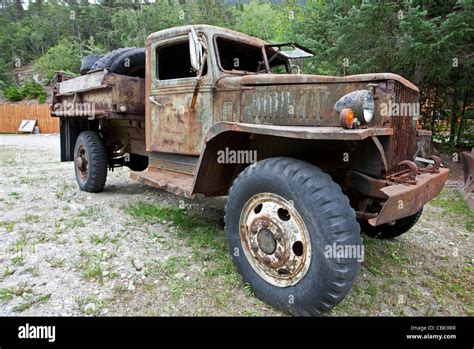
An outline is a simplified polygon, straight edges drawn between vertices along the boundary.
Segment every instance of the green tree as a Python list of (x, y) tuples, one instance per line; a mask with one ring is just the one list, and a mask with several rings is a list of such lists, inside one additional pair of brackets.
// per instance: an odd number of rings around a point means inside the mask
[(269, 3), (261, 3), (253, 1), (247, 4), (243, 4), (241, 7), (235, 7), (233, 12), (235, 17), (235, 22), (234, 29), (247, 34), (258, 37), (264, 40), (272, 42), (279, 41), (282, 35), (281, 31), (284, 21), (283, 14), (279, 12)]
[(75, 74), (79, 73), (81, 57), (81, 45), (77, 42), (66, 39), (62, 39), (59, 43), (48, 50), (45, 55), (38, 59), (34, 65), (34, 70), (41, 74), (44, 77), (49, 80), (53, 77), (54, 73), (58, 71), (66, 71)]

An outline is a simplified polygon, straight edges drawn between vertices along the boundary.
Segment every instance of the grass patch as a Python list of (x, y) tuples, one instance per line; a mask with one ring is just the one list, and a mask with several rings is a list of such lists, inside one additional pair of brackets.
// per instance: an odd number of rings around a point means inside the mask
[(11, 269), (8, 267), (4, 270), (3, 277), (8, 277), (14, 274), (15, 270), (16, 269)]
[(50, 298), (52, 294), (46, 294), (48, 295), (44, 295), (37, 297), (31, 298), (25, 302), (18, 305), (13, 308), (14, 313), (15, 312), (22, 312), (28, 309), (33, 306), (33, 305), (47, 302)]
[(69, 189), (69, 184), (64, 180), (62, 184), (58, 186), (56, 190), (57, 190), (55, 196), (56, 194), (56, 198), (61, 199), (63, 199), (64, 198), (66, 194)]
[[(79, 298), (76, 299), (76, 303), (79, 308), (85, 315), (89, 315), (96, 316), (100, 314), (105, 305), (105, 302), (92, 295), (87, 296)], [(94, 304), (94, 307), (90, 307), (87, 309), (85, 309), (88, 304)]]
[(12, 232), (16, 223), (17, 222), (13, 221), (9, 220), (11, 221), (0, 221), (0, 227), (4, 227), (7, 232)]
[(20, 254), (21, 255), (18, 255), (12, 258), (12, 260), (11, 260), (13, 265), (17, 265), (20, 266), (24, 264), (24, 256)]
[(110, 242), (110, 238), (107, 233), (105, 233), (101, 235), (97, 234), (94, 234), (90, 236), (90, 242), (95, 245), (107, 243), (109, 240)]
[(79, 212), (78, 216), (81, 217), (93, 217), (98, 211), (93, 207), (88, 207), (80, 212)]
[[(208, 265), (206, 269), (206, 274), (210, 276), (221, 276), (230, 284), (234, 285), (239, 280), (228, 252), (227, 242), (223, 230), (219, 227), (218, 222), (209, 220), (195, 214), (188, 213), (183, 209), (152, 204), (140, 201), (127, 205), (124, 209), (127, 213), (146, 222), (159, 223), (167, 222), (168, 227), (168, 231), (176, 235), (179, 240), (184, 241), (186, 246), (192, 249), (193, 260), (199, 261)], [(172, 263), (172, 260), (166, 263)]]
[(25, 272), (29, 273), (31, 276), (36, 277), (40, 275), (39, 268), (36, 266), (32, 267), (29, 267), (25, 269)]
[(72, 229), (76, 228), (85, 227), (86, 225), (82, 217), (73, 217), (69, 219), (60, 218), (55, 224), (55, 232), (58, 236), (59, 235)]
[[(104, 280), (103, 271), (101, 264), (101, 262), (108, 260), (115, 255), (110, 254), (106, 251), (94, 252), (82, 251), (78, 254), (80, 255), (80, 259), (76, 266), (78, 269), (82, 270), (82, 278), (89, 280), (97, 280), (102, 285)], [(109, 273), (108, 277), (111, 279), (116, 277), (116, 273)]]
[(25, 221), (26, 222), (30, 224), (37, 223), (40, 221), (40, 216), (33, 214), (27, 214), (24, 219)]
[(46, 260), (50, 266), (54, 268), (63, 267), (65, 263), (65, 259), (63, 258), (49, 258)]
[[(191, 256), (172, 256), (165, 260), (155, 260), (150, 263), (146, 271), (147, 275), (160, 280), (166, 287), (171, 302), (175, 304), (177, 309), (181, 309), (181, 302), (196, 302), (193, 295), (197, 293), (208, 295), (213, 307), (224, 309), (230, 306), (229, 300), (231, 290), (244, 287), (244, 283), (236, 272), (229, 253), (226, 238), (223, 230), (219, 225), (218, 219), (208, 219), (201, 216), (176, 207), (171, 207), (139, 201), (122, 208), (125, 212), (147, 224), (164, 224), (163, 230), (158, 230), (156, 234), (149, 235), (151, 239), (166, 241), (177, 241), (191, 249)], [(142, 292), (154, 292), (153, 284), (149, 290), (142, 286)], [(167, 235), (172, 235), (172, 239), (162, 239)], [(177, 312), (174, 307), (170, 312)], [(194, 305), (199, 308), (199, 303)]]
[(439, 208), (443, 209), (443, 214), (447, 215), (453, 222), (460, 222), (464, 223), (465, 229), (469, 231), (474, 231), (474, 212), (471, 210), (459, 191), (453, 188), (447, 188), (445, 187), (440, 194), (434, 199), (429, 203), (432, 205)]
[(16, 296), (20, 296), (25, 293), (31, 293), (32, 289), (28, 287), (24, 286), (19, 286), (15, 288), (14, 287), (8, 288), (1, 288), (0, 291), (0, 301), (4, 302), (9, 300)]
[(186, 257), (178, 256), (170, 256), (166, 261), (162, 261), (156, 260), (152, 262), (147, 272), (148, 273), (153, 273), (166, 274), (171, 276), (177, 273), (184, 268), (188, 268), (190, 265), (190, 261)]

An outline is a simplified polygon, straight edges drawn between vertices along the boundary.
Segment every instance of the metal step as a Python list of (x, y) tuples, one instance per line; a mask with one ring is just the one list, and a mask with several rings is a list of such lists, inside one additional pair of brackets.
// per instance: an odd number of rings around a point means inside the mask
[(146, 171), (139, 172), (131, 171), (130, 177), (138, 182), (162, 189), (180, 196), (188, 198), (194, 198), (191, 194), (193, 180), (194, 176), (191, 174), (182, 173), (149, 166)]
[(149, 166), (156, 168), (185, 174), (189, 174), (194, 175), (198, 163), (199, 157), (195, 156), (180, 155), (163, 153), (154, 152), (149, 154)]

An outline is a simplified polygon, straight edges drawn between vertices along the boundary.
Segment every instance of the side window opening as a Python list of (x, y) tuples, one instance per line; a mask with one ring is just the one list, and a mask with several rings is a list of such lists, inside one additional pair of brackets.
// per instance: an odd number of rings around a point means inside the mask
[[(157, 76), (159, 80), (166, 80), (175, 79), (196, 77), (197, 73), (193, 69), (191, 65), (189, 47), (189, 43), (187, 40), (181, 42), (157, 48), (156, 52), (157, 62)], [(206, 61), (203, 72), (203, 76), (207, 74), (207, 63)]]
[(267, 47), (266, 53), (267, 57), (268, 57), (270, 69), (272, 73), (279, 74), (285, 74), (289, 73), (288, 66), (289, 62), (283, 57), (277, 53), (278, 52), (272, 49), (268, 48)]
[(264, 71), (265, 67), (263, 61), (262, 48), (259, 46), (250, 45), (242, 42), (236, 41), (221, 37), (217, 37), (216, 41), (220, 64), (223, 70), (232, 71), (243, 71), (255, 73), (260, 71)]

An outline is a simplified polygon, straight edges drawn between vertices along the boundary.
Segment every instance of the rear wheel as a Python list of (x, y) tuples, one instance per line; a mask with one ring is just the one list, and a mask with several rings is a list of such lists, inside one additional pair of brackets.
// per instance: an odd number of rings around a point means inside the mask
[(329, 176), (316, 167), (303, 161), (287, 158), (271, 158), (259, 162), (245, 169), (237, 178), (231, 186), (225, 211), (225, 228), (229, 242), (231, 254), (239, 272), (259, 298), (278, 309), (297, 315), (314, 315), (329, 310), (343, 300), (353, 285), (359, 266), (359, 261), (362, 256), (333, 254), (331, 250), (349, 247), (363, 253), (359, 229), (355, 216), (347, 198)]
[(103, 190), (106, 180), (108, 163), (106, 149), (102, 139), (98, 133), (93, 131), (82, 131), (77, 139), (74, 152), (75, 156), (75, 172), (77, 182), (81, 190), (88, 192), (99, 192)]
[(423, 208), (415, 214), (395, 221), (391, 223), (384, 224), (379, 226), (372, 226), (365, 221), (359, 221), (361, 228), (362, 232), (369, 236), (374, 238), (387, 239), (391, 239), (401, 235), (409, 231), (418, 221), (421, 216)]

